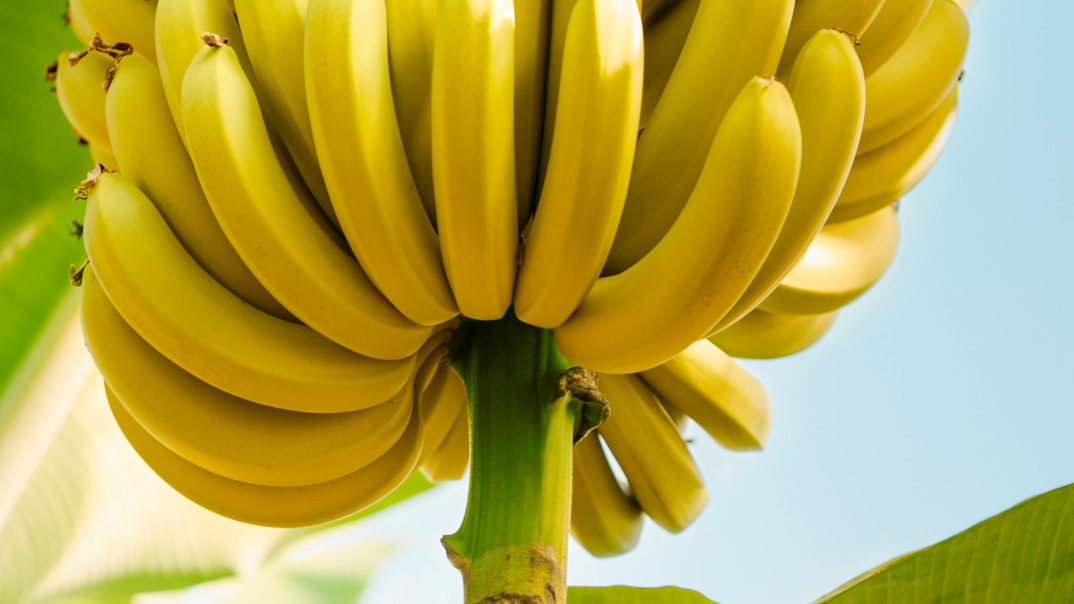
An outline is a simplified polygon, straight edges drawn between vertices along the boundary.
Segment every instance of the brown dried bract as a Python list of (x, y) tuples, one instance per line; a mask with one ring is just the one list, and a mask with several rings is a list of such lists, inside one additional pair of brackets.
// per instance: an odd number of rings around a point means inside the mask
[(81, 223), (76, 220), (72, 220), (71, 234), (77, 239), (81, 239), (84, 231), (84, 227), (82, 223)]
[(859, 36), (852, 32), (836, 27), (835, 26), (834, 30), (851, 38), (851, 40), (854, 46), (860, 46)]
[(45, 80), (48, 82), (53, 83), (56, 81), (58, 73), (58, 61), (53, 61), (46, 66), (45, 75)]
[(210, 32), (204, 32), (201, 36), (202, 41), (208, 46), (217, 47), (221, 47), (229, 44), (229, 39)]
[(73, 264), (70, 265), (68, 274), (71, 285), (77, 287), (81, 286), (84, 272), (90, 261), (87, 258), (81, 265), (77, 266)]
[(86, 179), (81, 182), (79, 186), (75, 189), (75, 201), (80, 200), (84, 201), (88, 199), (89, 194), (96, 185), (101, 175), (112, 172), (107, 169), (105, 165), (101, 163), (97, 163), (93, 169), (87, 173)]

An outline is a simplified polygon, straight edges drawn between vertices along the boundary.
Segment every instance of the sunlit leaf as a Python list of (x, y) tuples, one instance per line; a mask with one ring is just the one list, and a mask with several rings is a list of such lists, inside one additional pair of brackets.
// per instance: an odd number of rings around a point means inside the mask
[(676, 587), (644, 588), (621, 586), (599, 587), (585, 587), (573, 586), (568, 588), (568, 601), (572, 604), (715, 604), (710, 600), (693, 590)]
[(910, 602), (976, 603), (981, 602), (1011, 603), (1016, 602), (1068, 602), (1074, 592), (1074, 484), (1032, 498), (940, 543), (899, 557), (875, 568), (820, 599), (817, 603), (834, 604), (892, 604)]

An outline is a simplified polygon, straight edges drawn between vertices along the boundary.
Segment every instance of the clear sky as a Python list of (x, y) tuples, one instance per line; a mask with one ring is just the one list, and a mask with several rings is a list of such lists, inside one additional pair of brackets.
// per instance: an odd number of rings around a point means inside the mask
[[(874, 289), (842, 312), (831, 332), (809, 351), (784, 359), (746, 364), (767, 385), (774, 412), (773, 428), (764, 453), (738, 454), (722, 450), (697, 428), (692, 450), (705, 475), (713, 499), (698, 521), (681, 535), (669, 535), (649, 521), (635, 552), (600, 561), (572, 543), (568, 576), (570, 584), (678, 585), (695, 589), (722, 604), (807, 603), (878, 563), (950, 536), (1033, 495), (1074, 482), (1074, 204), (1074, 87), (1072, 75), (1074, 4), (1066, 0), (982, 0), (971, 10), (972, 36), (957, 122), (949, 145), (934, 172), (901, 203), (902, 242), (893, 267)], [(402, 506), (365, 531), (407, 535), (411, 542), (376, 580), (363, 602), (457, 602), (461, 588), (457, 572), (447, 564), (437, 538), (457, 529), (465, 504), (465, 485), (456, 484)]]

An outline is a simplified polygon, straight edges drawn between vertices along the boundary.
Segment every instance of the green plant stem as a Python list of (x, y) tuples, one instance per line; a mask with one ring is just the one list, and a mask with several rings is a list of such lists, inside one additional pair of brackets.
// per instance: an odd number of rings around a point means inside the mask
[(443, 539), (450, 560), (463, 575), (467, 602), (529, 602), (552, 603), (566, 601), (566, 550), (570, 516), (572, 446), (580, 405), (568, 394), (560, 393), (557, 384), (570, 365), (557, 351), (551, 331), (523, 324), (511, 314), (496, 322), (473, 322), (461, 334), (464, 343), (452, 354), (452, 363), (467, 384), (471, 437), (470, 487), (466, 512), (459, 531)]

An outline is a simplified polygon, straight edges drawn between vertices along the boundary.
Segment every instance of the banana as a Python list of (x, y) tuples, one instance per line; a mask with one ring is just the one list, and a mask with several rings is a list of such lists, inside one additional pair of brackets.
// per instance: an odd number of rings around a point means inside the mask
[[(462, 378), (446, 363), (441, 363), (438, 359), (435, 373), (430, 383), (421, 393), (419, 402), (425, 429), (425, 437), (422, 453), (417, 464), (420, 468), (446, 440), (460, 413), (466, 414), (467, 403), (466, 388)], [(430, 356), (430, 361), (435, 358)]]
[(64, 16), (65, 21), (72, 31), (77, 39), (83, 44), (89, 46), (95, 32), (93, 25), (89, 22), (83, 7), (82, 2), (77, 0), (73, 2), (68, 0), (67, 7)]
[(643, 16), (644, 42), (644, 79), (639, 129), (643, 129), (647, 124), (652, 113), (669, 80), (680, 55), (701, 0), (679, 0), (664, 11), (647, 20)]
[(548, 54), (553, 0), (514, 0), (514, 132), (517, 217), (520, 232), (529, 220), (537, 195), (537, 180), (539, 165), (542, 155), (542, 142)]
[(207, 43), (192, 62), (184, 81), (182, 105), (188, 146), (197, 174), (218, 222), (240, 256), (271, 293), (298, 318), (324, 336), (363, 355), (384, 359), (399, 359), (412, 355), (429, 336), (432, 328), (413, 323), (392, 306), (367, 277), (359, 264), (332, 238), (333, 229), (312, 203), (307, 204), (296, 194), (275, 155), (252, 88), (243, 73), (234, 51), (207, 34)]
[(390, 82), (387, 18), (384, 0), (311, 0), (307, 36), (306, 81), (313, 134), (334, 208), (350, 246), (371, 281), (398, 310), (410, 320), (421, 325), (435, 325), (456, 316), (459, 312), (445, 273), (438, 237), (426, 214), (408, 163), (397, 120)]
[(438, 0), (395, 0), (387, 3), (389, 64), (393, 99), (408, 163), (427, 215), (435, 227), (435, 209), (432, 173), (431, 124), (431, 97), (433, 53), (438, 6)]
[(641, 373), (640, 377), (666, 405), (685, 413), (722, 445), (733, 450), (761, 449), (770, 431), (771, 411), (767, 395), (762, 384), (743, 369), (715, 345), (707, 340), (700, 340), (662, 365)]
[(755, 78), (743, 88), (720, 128), (694, 192), (668, 234), (643, 260), (619, 275), (600, 278), (577, 311), (554, 332), (560, 352), (573, 363), (601, 373), (634, 373), (662, 363), (705, 335), (730, 310), (753, 279), (777, 237), (789, 209), (797, 181), (801, 154), (801, 136), (792, 101), (783, 85), (770, 78)]
[(896, 140), (870, 152), (858, 156), (855, 160), (845, 187), (828, 220), (834, 222), (857, 218), (876, 211), (895, 202), (920, 182), (935, 164), (944, 148), (954, 124), (958, 101), (958, 88), (954, 87), (942, 104), (933, 111), (924, 121)]
[(270, 115), (304, 182), (321, 207), (331, 207), (329, 195), (319, 166), (311, 128), (304, 83), (304, 67), (303, 54), (308, 0), (236, 0), (237, 17), (242, 30), (259, 90)]
[(110, 390), (106, 388), (110, 408), (122, 432), (138, 454), (155, 473), (181, 494), (210, 511), (246, 523), (278, 527), (300, 527), (331, 521), (371, 506), (399, 486), (411, 473), (421, 448), (422, 427), (419, 413), (413, 413), (403, 436), (387, 451), (371, 463), (356, 471), (334, 480), (310, 485), (287, 487), (264, 486), (233, 480), (206, 470), (180, 457), (163, 445), (137, 423)]
[[(166, 359), (136, 334), (118, 314), (89, 269), (84, 273), (82, 296), (82, 319), (87, 345), (111, 390), (140, 425), (173, 452), (198, 466), (231, 479), (269, 486), (298, 486), (330, 481), (358, 470), (382, 455), (400, 438), (409, 421), (412, 410), (412, 390), (406, 387), (385, 402), (364, 410), (342, 413), (303, 413), (278, 409), (229, 395), (202, 382)], [(443, 344), (448, 332), (428, 342), (423, 353)]]
[(611, 405), (609, 418), (597, 430), (622, 469), (642, 510), (668, 532), (679, 532), (686, 528), (700, 513), (709, 500), (709, 494), (703, 483), (701, 475), (675, 425), (647, 385), (636, 375), (600, 375), (598, 386)]
[(501, 319), (511, 304), (517, 266), (518, 231), (514, 147), (514, 24), (512, 0), (443, 0), (438, 10), (432, 86), (432, 151), (437, 227), (447, 276), (462, 315), (479, 320)]
[(792, 268), (821, 228), (836, 202), (851, 169), (861, 132), (866, 105), (864, 78), (850, 38), (833, 29), (819, 31), (804, 45), (790, 74), (787, 86), (795, 105), (802, 132), (802, 164), (798, 183), (789, 213), (776, 241), (756, 276), (736, 304), (708, 334), (713, 334), (733, 323), (754, 308)]
[(627, 196), (619, 228), (603, 274), (608, 275), (622, 272), (645, 256), (669, 230), (694, 190), (720, 124), (739, 91), (755, 76), (774, 74), (783, 46), (794, 0), (702, 0), (674, 70), (638, 142)]
[(91, 159), (96, 164), (102, 164), (114, 171), (120, 170), (118, 161), (112, 149), (108, 147), (103, 147), (90, 142), (88, 146)]
[(236, 295), (263, 311), (286, 320), (295, 320), (292, 314), (275, 300), (244, 264), (219, 226), (203, 193), (193, 166), (171, 116), (158, 70), (140, 52), (120, 58), (106, 96), (105, 109), (106, 123), (118, 164), (103, 162), (110, 168), (119, 168), (127, 179), (150, 198), (182, 245), (206, 272)]
[(185, 142), (186, 137), (181, 106), (181, 92), (184, 76), (193, 58), (204, 45), (201, 39), (203, 33), (209, 31), (228, 39), (230, 45), (235, 51), (247, 74), (253, 73), (241, 33), (233, 11), (224, 0), (158, 0), (156, 15), (156, 57), (168, 103), (179, 132)]
[(462, 478), (468, 468), (470, 451), (468, 413), (464, 405), (457, 415), (450, 430), (438, 448), (427, 456), (420, 468), (422, 474), (430, 481), (435, 483)]
[(571, 534), (590, 554), (599, 557), (607, 557), (624, 553), (634, 548), (638, 541), (642, 526), (642, 512), (637, 502), (626, 492), (613, 473), (602, 449), (596, 433), (591, 433), (574, 445), (571, 502)]
[[(884, 4), (885, 0), (798, 0), (795, 5), (793, 14), (778, 71), (781, 76), (789, 73), (801, 49), (817, 32), (826, 29), (838, 29), (855, 37), (855, 41), (866, 33)], [(907, 0), (891, 0), (895, 2), (904, 2)]]
[(65, 53), (58, 58), (54, 78), (55, 94), (65, 115), (78, 134), (90, 143), (103, 148), (110, 148), (111, 144), (105, 120), (105, 73), (113, 59), (105, 54), (94, 52)]
[(852, 220), (828, 225), (823, 228), (799, 263), (788, 274), (781, 283), (758, 307), (766, 310), (795, 314), (821, 314), (841, 308), (858, 297), (879, 280), (894, 259), (899, 237), (899, 226), (894, 207), (886, 207), (872, 214)]
[(936, 0), (921, 23), (895, 55), (866, 79), (867, 110), (858, 154), (869, 152), (895, 140), (923, 121), (946, 97), (957, 84), (968, 45), (969, 27), (965, 14), (953, 0)]
[[(80, 40), (86, 31), (92, 37), (94, 31), (105, 40), (111, 42), (123, 41), (129, 43), (138, 51), (146, 55), (151, 61), (155, 63), (155, 13), (157, 2), (144, 0), (68, 0), (68, 12), (72, 17), (70, 21)], [(88, 44), (90, 40), (82, 40)], [(80, 36), (79, 31), (85, 32)]]
[(540, 327), (553, 328), (564, 322), (583, 300), (598, 277), (612, 243), (625, 196), (633, 157), (640, 108), (643, 63), (641, 21), (635, 0), (578, 0), (571, 18), (564, 47), (555, 133), (539, 202), (527, 236), (514, 294), (514, 310), (520, 320)]
[(94, 177), (93, 172), (82, 189), (88, 202), (84, 228), (85, 248), (99, 282), (120, 314), (146, 341), (173, 362), (200, 379), (235, 396), (286, 409), (310, 412), (340, 412), (368, 408), (386, 400), (402, 389), (416, 360), (413, 356), (397, 361), (375, 360), (352, 352), (322, 337), (308, 327), (284, 321), (253, 308), (212, 279), (181, 246), (149, 199), (120, 175), (107, 173)]
[(563, 54), (568, 26), (576, 0), (551, 0), (551, 17), (549, 27), (549, 36), (544, 109), (537, 188), (538, 193), (542, 190), (549, 159), (555, 127), (561, 72), (563, 65)]
[(884, 3), (867, 32), (859, 36), (859, 43), (856, 47), (864, 72), (867, 77), (873, 73), (897, 52), (910, 36), (927, 14), (934, 0), (894, 0)]
[(831, 327), (837, 317), (838, 311), (812, 315), (801, 315), (772, 312), (757, 308), (748, 313), (738, 321), (707, 339), (732, 357), (755, 359), (768, 359), (786, 356), (802, 351), (817, 342)]

